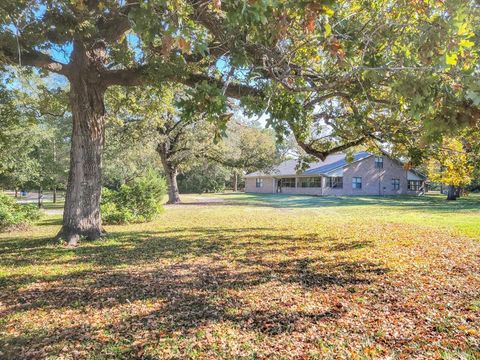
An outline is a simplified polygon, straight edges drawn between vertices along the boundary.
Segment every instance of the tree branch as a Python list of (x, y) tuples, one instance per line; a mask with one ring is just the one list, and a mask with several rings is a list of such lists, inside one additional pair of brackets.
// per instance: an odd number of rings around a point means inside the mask
[(17, 46), (15, 45), (16, 41), (8, 36), (11, 39), (2, 38), (0, 42), (0, 58), (8, 63), (23, 66), (31, 66), (40, 68), (67, 76), (68, 74), (68, 65), (56, 61), (48, 55), (36, 50), (30, 49), (21, 49), (20, 54), (19, 54)]
[(129, 12), (134, 8), (139, 6), (140, 2), (133, 0), (127, 0), (125, 5), (116, 13), (108, 19), (101, 18), (101, 22), (97, 23), (97, 27), (99, 28), (101, 35), (106, 42), (115, 42), (119, 40), (125, 32), (131, 28), (131, 23), (128, 17)]
[[(186, 76), (182, 76), (181, 74), (172, 74), (167, 76), (162, 80), (169, 82), (174, 82), (183, 84), (190, 87), (193, 87), (200, 82), (205, 81), (216, 86), (220, 89), (225, 88), (225, 95), (232, 98), (239, 98), (250, 95), (256, 96), (260, 96), (261, 92), (257, 89), (251, 86), (230, 82), (227, 87), (223, 80), (200, 74), (186, 74)], [(104, 83), (107, 87), (112, 85), (133, 86), (147, 84), (158, 79), (152, 79), (149, 75), (147, 66), (135, 68), (118, 70), (111, 70), (104, 72), (102, 76)]]
[(369, 136), (363, 136), (357, 139), (334, 147), (329, 149), (330, 150), (321, 151), (314, 148), (313, 143), (307, 143), (297, 138), (298, 137), (294, 134), (296, 140), (298, 144), (307, 154), (312, 155), (318, 158), (323, 161), (325, 160), (327, 156), (334, 153), (343, 151), (366, 142)]

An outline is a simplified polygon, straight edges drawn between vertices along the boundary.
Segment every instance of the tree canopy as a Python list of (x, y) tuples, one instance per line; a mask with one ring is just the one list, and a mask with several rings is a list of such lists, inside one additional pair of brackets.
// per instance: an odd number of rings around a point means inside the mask
[(233, 97), (249, 115), (268, 114), (268, 123), (281, 138), (291, 133), (304, 151), (321, 159), (332, 153), (365, 143), (388, 143), (396, 145), (411, 158), (418, 157), (418, 148), (424, 143), (439, 141), (443, 135), (477, 123), (479, 116), (478, 50), (479, 6), (472, 0), (421, 1), (367, 0), (344, 1), (284, 0), (74, 0), (7, 1), (0, 6), (0, 62), (5, 66), (24, 66), (64, 75), (70, 84), (70, 110), (73, 122), (71, 162), (62, 234), (74, 246), (81, 235), (93, 239), (102, 235), (99, 207), (103, 147), (105, 139), (105, 91), (112, 86), (152, 86), (162, 88), (180, 84), (187, 87), (184, 99), (178, 104), (185, 117), (196, 114), (225, 130)]

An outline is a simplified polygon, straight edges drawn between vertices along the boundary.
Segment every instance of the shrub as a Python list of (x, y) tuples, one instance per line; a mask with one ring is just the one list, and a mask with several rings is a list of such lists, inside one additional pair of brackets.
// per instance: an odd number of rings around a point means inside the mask
[(36, 204), (18, 204), (15, 199), (4, 194), (0, 194), (0, 230), (19, 227), (30, 224), (32, 221), (36, 220), (41, 216)]
[(136, 178), (129, 183), (123, 185), (117, 190), (103, 189), (101, 209), (103, 221), (107, 224), (137, 223), (150, 221), (163, 211), (162, 201), (166, 193), (166, 181), (154, 171), (150, 169), (144, 176)]

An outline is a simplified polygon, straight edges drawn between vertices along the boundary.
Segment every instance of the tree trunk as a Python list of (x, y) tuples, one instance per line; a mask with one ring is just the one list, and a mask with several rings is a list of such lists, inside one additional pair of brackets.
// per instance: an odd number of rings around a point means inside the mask
[(15, 198), (18, 198), (18, 190), (19, 189), (15, 188)]
[(181, 203), (181, 201), (178, 188), (177, 179), (177, 170), (175, 169), (169, 168), (171, 169), (166, 170), (168, 189), (168, 195), (169, 199), (167, 203), (170, 204), (176, 204)]
[(447, 200), (456, 200), (457, 198), (457, 194), (455, 186), (451, 185), (448, 186)]
[(462, 195), (462, 188), (458, 186), (458, 187), (455, 188), (455, 194), (457, 198), (461, 197)]
[(178, 188), (177, 179), (178, 172), (176, 166), (174, 166), (168, 158), (169, 156), (169, 150), (168, 152), (169, 144), (167, 143), (162, 143), (157, 146), (157, 152), (159, 153), (165, 173), (167, 179), (168, 191), (168, 199), (167, 204), (176, 204), (181, 203), (181, 201)]
[(53, 189), (53, 203), (56, 203), (57, 197), (57, 190), (55, 186)]
[(233, 191), (236, 192), (238, 191), (238, 175), (236, 171), (234, 171), (233, 178)]
[(81, 43), (74, 43), (74, 52), (72, 56), (72, 66), (75, 70), (69, 75), (70, 85), (70, 103), (73, 121), (70, 158), (70, 168), (64, 208), (63, 225), (59, 235), (64, 238), (69, 246), (76, 246), (82, 236), (90, 240), (98, 239), (102, 234), (102, 228), (100, 211), (102, 164), (102, 156), (104, 141), (104, 118), (105, 114), (104, 101), (105, 87), (101, 82), (93, 64), (96, 55), (87, 53)]
[(38, 190), (37, 200), (38, 202), (38, 207), (39, 209), (42, 208), (42, 190), (41, 186)]

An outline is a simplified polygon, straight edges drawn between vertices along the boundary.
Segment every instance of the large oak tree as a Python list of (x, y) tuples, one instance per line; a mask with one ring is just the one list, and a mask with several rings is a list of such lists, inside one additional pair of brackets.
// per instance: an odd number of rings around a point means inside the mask
[[(104, 96), (106, 90), (113, 85), (136, 86), (151, 83), (162, 85), (172, 82), (193, 86), (201, 82), (221, 88), (226, 96), (239, 97), (253, 91), (250, 87), (231, 80), (226, 84), (208, 71), (220, 54), (210, 50), (208, 33), (196, 24), (204, 21), (203, 10), (185, 2), (167, 1), (98, 1), (94, 0), (62, 1), (39, 1), (21, 1), (2, 3), (0, 13), (2, 32), (0, 36), (0, 58), (4, 64), (33, 67), (65, 76), (70, 84), (70, 106), (73, 122), (70, 169), (61, 234), (70, 245), (76, 245), (82, 235), (90, 240), (100, 237), (102, 233), (100, 209), (102, 159), (105, 111)], [(58, 52), (67, 53), (65, 61), (59, 61)], [(188, 39), (178, 35), (183, 33), (188, 34)], [(205, 12), (214, 11), (209, 6)]]
[[(212, 114), (224, 108), (220, 103), (227, 97), (241, 98), (244, 105), (252, 112), (270, 114), (270, 124), (280, 134), (291, 131), (304, 151), (321, 159), (331, 153), (370, 141), (409, 142), (423, 132), (427, 123), (439, 128), (471, 123), (478, 120), (478, 84), (473, 80), (478, 60), (475, 29), (478, 22), (478, 7), (475, 1), (400, 1), (234, 0), (59, 0), (18, 1), (3, 3), (0, 9), (2, 32), (0, 39), (0, 59), (5, 63), (38, 68), (65, 76), (70, 84), (70, 108), (73, 119), (71, 165), (62, 232), (70, 244), (75, 245), (81, 235), (95, 240), (102, 232), (99, 206), (101, 187), (101, 158), (104, 139), (104, 92), (111, 86), (142, 86), (148, 83), (157, 86), (180, 83), (192, 88), (190, 110), (202, 114)], [(58, 61), (58, 51), (67, 51), (66, 61)]]

